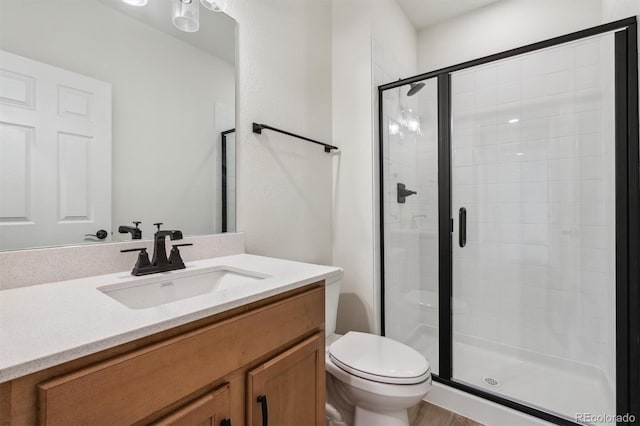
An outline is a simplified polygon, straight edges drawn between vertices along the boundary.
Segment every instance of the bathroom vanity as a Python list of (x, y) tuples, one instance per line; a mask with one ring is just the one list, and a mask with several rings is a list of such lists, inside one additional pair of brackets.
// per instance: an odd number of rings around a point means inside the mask
[[(342, 272), (338, 269), (243, 254), (189, 263), (185, 272), (172, 272), (149, 278), (132, 277), (119, 273), (11, 290), (0, 292), (1, 321), (0, 344), (0, 425), (163, 424), (262, 425), (266, 417), (274, 424), (324, 424), (325, 377), (324, 348), (324, 281)], [(141, 308), (126, 305), (131, 299), (120, 300), (106, 293), (111, 289), (146, 288), (152, 292), (188, 277), (229, 270), (262, 275), (260, 279), (210, 289), (201, 294)], [(74, 311), (74, 290), (85, 308)], [(16, 327), (25, 320), (29, 325), (40, 321), (40, 328)], [(20, 309), (19, 302), (28, 297), (32, 303)]]

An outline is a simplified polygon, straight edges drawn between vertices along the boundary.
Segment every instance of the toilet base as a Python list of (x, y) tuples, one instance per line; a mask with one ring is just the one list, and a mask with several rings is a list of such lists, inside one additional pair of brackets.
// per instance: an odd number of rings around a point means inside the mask
[(356, 406), (355, 409), (355, 413), (354, 426), (409, 426), (408, 413), (406, 409), (402, 410), (375, 412)]

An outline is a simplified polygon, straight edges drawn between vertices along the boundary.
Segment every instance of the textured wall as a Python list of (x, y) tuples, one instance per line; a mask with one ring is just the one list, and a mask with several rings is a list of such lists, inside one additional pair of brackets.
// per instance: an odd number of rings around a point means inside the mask
[(379, 250), (377, 122), (377, 84), (414, 74), (416, 69), (416, 34), (411, 24), (394, 1), (339, 0), (333, 2), (333, 133), (335, 142), (342, 147), (342, 154), (334, 166), (334, 264), (344, 268), (343, 290), (338, 318), (338, 331), (355, 330), (379, 332), (380, 321)]
[(236, 0), (230, 14), (238, 20), (238, 56), (237, 185), (237, 228), (247, 234), (247, 252), (302, 261), (329, 264), (331, 260), (332, 217), (331, 180), (332, 154), (326, 154), (321, 147), (269, 131), (257, 136), (250, 131), (252, 122), (262, 123), (331, 143), (331, 3), (326, 1), (286, 1)]

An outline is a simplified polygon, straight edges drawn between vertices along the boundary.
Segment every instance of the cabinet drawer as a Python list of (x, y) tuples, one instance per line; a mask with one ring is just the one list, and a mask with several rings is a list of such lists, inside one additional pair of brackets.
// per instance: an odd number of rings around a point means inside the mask
[(322, 329), (324, 321), (324, 287), (319, 287), (287, 299), (185, 334), (45, 382), (39, 385), (40, 423), (46, 425), (125, 425), (137, 422), (216, 381), (272, 351), (316, 330)]

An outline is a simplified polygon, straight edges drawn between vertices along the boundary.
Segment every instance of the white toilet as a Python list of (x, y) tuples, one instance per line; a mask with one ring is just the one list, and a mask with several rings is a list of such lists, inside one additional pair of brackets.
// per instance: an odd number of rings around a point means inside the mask
[[(341, 280), (339, 276), (335, 281), (328, 279), (326, 283), (325, 319), (326, 333), (326, 363), (328, 400), (334, 403), (327, 406), (327, 423), (337, 425), (358, 426), (409, 426), (407, 409), (418, 403), (429, 391), (432, 381), (429, 363), (421, 354), (408, 346), (388, 338), (366, 333), (348, 332), (343, 336), (335, 334), (336, 319)], [(353, 415), (339, 409), (349, 404), (355, 408)]]

